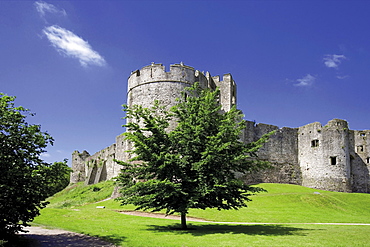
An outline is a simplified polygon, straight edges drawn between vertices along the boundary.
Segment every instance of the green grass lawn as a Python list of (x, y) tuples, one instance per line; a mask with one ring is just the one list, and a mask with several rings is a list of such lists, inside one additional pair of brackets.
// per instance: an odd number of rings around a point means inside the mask
[[(201, 222), (189, 222), (190, 230), (178, 230), (180, 222), (176, 220), (149, 218), (121, 214), (116, 210), (133, 210), (133, 206), (121, 207), (117, 201), (111, 200), (91, 204), (88, 193), (98, 201), (102, 199), (111, 192), (112, 182), (99, 184), (94, 186), (101, 189), (95, 189), (91, 186), (86, 187), (80, 184), (73, 188), (69, 188), (51, 198), (50, 206), (42, 210), (40, 216), (35, 219), (34, 223), (51, 227), (60, 228), (99, 237), (122, 246), (370, 246), (369, 236), (370, 232), (370, 226), (354, 225), (330, 225), (296, 224), (300, 223), (320, 222), (363, 223), (370, 223), (370, 195), (321, 191), (293, 185), (275, 184), (264, 184), (258, 185), (270, 191), (267, 193), (261, 193), (252, 197), (253, 201), (249, 203), (249, 207), (238, 210), (223, 211), (211, 210), (191, 210), (189, 215), (213, 221), (232, 222), (268, 222), (277, 224), (228, 224)], [(95, 208), (104, 205), (104, 209)], [(63, 204), (68, 199), (69, 203)]]
[(324, 222), (355, 223), (370, 223), (370, 195), (368, 194), (331, 192), (312, 189), (296, 185), (280, 184), (260, 184), (259, 186), (269, 191), (266, 193), (261, 193), (252, 197), (253, 201), (249, 203), (247, 208), (243, 208), (239, 210), (226, 211), (208, 210), (190, 210), (192, 216), (209, 219), (214, 221), (241, 222), (262, 222), (285, 223), (301, 223)]

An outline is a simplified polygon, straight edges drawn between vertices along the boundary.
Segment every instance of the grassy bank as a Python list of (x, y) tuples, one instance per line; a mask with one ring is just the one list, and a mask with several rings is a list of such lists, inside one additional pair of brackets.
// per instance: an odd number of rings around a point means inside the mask
[[(294, 223), (321, 222), (370, 223), (370, 210), (366, 208), (370, 201), (370, 194), (354, 194), (320, 191), (293, 185), (271, 184), (260, 184), (270, 192), (253, 196), (253, 202), (249, 202), (249, 207), (238, 210), (225, 211), (209, 210), (191, 210), (189, 216), (198, 217), (213, 221), (236, 222), (268, 222), (277, 224), (229, 224), (190, 222), (191, 230), (184, 231), (176, 229), (179, 222), (175, 220), (150, 218), (120, 214), (116, 210), (131, 210), (132, 206), (121, 207), (118, 202), (111, 200), (95, 203), (87, 202), (88, 194), (95, 196), (95, 200), (99, 201), (105, 197), (103, 192), (110, 194), (112, 184), (104, 183), (93, 186), (101, 188), (94, 190), (92, 186), (86, 187), (80, 184), (52, 197), (50, 206), (42, 210), (41, 215), (34, 220), (36, 224), (51, 226), (100, 237), (122, 246), (370, 246), (367, 239), (370, 232), (370, 226), (354, 225), (322, 225), (292, 224)], [(105, 206), (104, 210), (95, 206)], [(69, 200), (68, 204), (62, 203)]]

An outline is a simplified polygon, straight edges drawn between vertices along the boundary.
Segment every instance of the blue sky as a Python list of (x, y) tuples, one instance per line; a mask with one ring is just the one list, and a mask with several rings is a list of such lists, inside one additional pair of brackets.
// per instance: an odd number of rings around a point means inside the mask
[(0, 1), (0, 92), (17, 96), (16, 103), (30, 109), (37, 114), (27, 121), (38, 124), (55, 138), (55, 143), (44, 156), (45, 161), (52, 162), (70, 158), (73, 151), (86, 149), (91, 154), (114, 143), (115, 137), (123, 132), (121, 104), (126, 103), (127, 79), (131, 72), (153, 62), (168, 65), (181, 62), (201, 71), (209, 71), (213, 76), (231, 73), (238, 86), (238, 108), (244, 111), (246, 119), (279, 126), (296, 127), (317, 121), (323, 124), (334, 118), (346, 119), (352, 129), (370, 129), (370, 27), (370, 1), (162, 1)]

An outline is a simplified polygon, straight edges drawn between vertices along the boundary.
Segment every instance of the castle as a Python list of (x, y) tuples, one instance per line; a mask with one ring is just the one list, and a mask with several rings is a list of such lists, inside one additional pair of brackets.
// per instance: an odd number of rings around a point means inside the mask
[[(249, 183), (258, 183), (263, 182), (296, 184), (318, 189), (343, 192), (355, 192), (370, 193), (369, 171), (370, 165), (370, 130), (349, 130), (346, 120), (333, 119), (324, 126), (317, 122), (296, 128), (279, 128), (275, 126), (247, 121), (245, 130), (241, 137), (242, 141), (249, 143), (257, 140), (264, 134), (274, 130), (276, 131), (258, 152), (258, 158), (271, 162), (271, 168), (263, 171), (243, 175), (242, 179)], [(198, 81), (201, 87), (213, 89), (220, 88), (220, 102), (224, 111), (228, 111), (232, 105), (236, 104), (236, 84), (230, 74), (225, 74), (222, 79), (218, 76), (212, 76), (208, 73), (203, 73), (183, 64), (174, 64), (170, 66), (170, 70), (166, 71), (163, 64), (153, 64), (132, 72), (128, 80), (127, 105), (141, 105), (148, 108), (156, 100), (167, 106), (173, 106), (183, 89)], [(120, 171), (120, 166), (113, 161), (113, 159), (128, 161), (127, 155), (128, 145), (123, 136), (118, 135), (114, 144), (92, 155), (85, 151), (81, 152), (74, 151), (72, 155), (72, 166), (71, 183), (83, 181), (87, 184), (92, 184), (116, 177)]]

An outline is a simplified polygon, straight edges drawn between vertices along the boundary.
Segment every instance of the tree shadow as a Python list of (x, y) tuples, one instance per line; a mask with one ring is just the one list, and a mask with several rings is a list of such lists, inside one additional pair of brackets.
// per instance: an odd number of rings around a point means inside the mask
[[(279, 225), (268, 224), (244, 225), (242, 224), (238, 225), (216, 224), (207, 224), (193, 225), (189, 224), (186, 230), (181, 229), (181, 224), (172, 224), (174, 225), (161, 226), (153, 225), (149, 225), (147, 230), (157, 232), (174, 232), (174, 231), (178, 234), (190, 234), (194, 236), (201, 236), (211, 234), (239, 234), (254, 235), (277, 236), (294, 235), (303, 236), (308, 235), (302, 232), (304, 231), (313, 230), (311, 229)], [(321, 229), (314, 229), (317, 230), (323, 230)]]
[(53, 234), (49, 235), (37, 234), (26, 234), (18, 235), (17, 238), (11, 239), (7, 244), (6, 242), (5, 247), (63, 247), (67, 246), (82, 247), (96, 247), (103, 246), (107, 247), (109, 246), (113, 247), (119, 244), (125, 240), (125, 237), (112, 235), (106, 236), (99, 238), (91, 236), (79, 234), (71, 233), (63, 233), (59, 234)]

